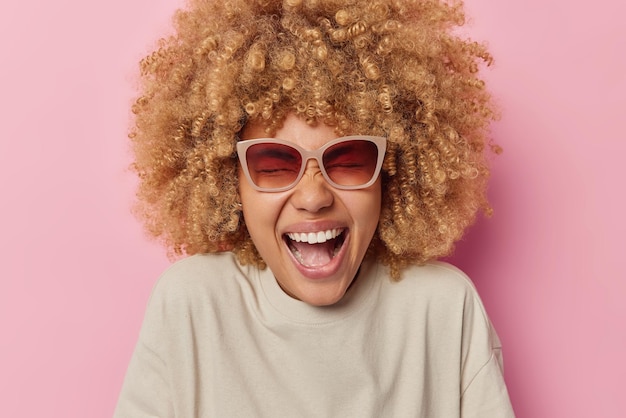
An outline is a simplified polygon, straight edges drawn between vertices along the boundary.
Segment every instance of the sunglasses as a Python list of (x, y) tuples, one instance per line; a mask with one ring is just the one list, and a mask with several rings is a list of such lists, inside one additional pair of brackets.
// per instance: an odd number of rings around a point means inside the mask
[(312, 158), (317, 161), (323, 176), (330, 185), (340, 190), (355, 190), (369, 187), (376, 181), (381, 170), (386, 148), (386, 138), (373, 136), (347, 136), (336, 139), (313, 151), (309, 151), (289, 141), (270, 138), (251, 139), (237, 142), (237, 153), (244, 173), (249, 183), (255, 190), (263, 192), (279, 192), (291, 189), (299, 182), (305, 171), (307, 161)]

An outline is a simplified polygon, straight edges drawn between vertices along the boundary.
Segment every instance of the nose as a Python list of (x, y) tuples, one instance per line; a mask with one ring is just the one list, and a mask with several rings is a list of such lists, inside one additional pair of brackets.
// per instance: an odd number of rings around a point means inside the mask
[(325, 179), (316, 161), (311, 158), (307, 163), (303, 176), (294, 188), (290, 199), (292, 204), (296, 209), (303, 210), (313, 213), (319, 212), (321, 210), (332, 205), (334, 198), (332, 187)]

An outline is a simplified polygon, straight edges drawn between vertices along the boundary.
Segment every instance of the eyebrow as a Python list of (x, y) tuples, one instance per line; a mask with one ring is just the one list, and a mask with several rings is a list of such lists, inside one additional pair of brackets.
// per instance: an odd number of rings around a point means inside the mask
[[(259, 150), (254, 150), (254, 155), (273, 157), (284, 159), (289, 159), (287, 160), (294, 161), (301, 160), (301, 155), (299, 151), (292, 147), (289, 147), (294, 150), (296, 154), (280, 148), (274, 147), (269, 148), (263, 148)], [(287, 147), (289, 146), (283, 145)]]
[[(342, 155), (347, 154), (351, 152), (351, 146), (348, 144), (339, 144), (335, 146), (334, 146), (329, 150), (324, 151), (323, 159), (326, 159), (331, 158), (329, 159), (335, 158)], [(354, 146), (353, 144), (352, 147)]]

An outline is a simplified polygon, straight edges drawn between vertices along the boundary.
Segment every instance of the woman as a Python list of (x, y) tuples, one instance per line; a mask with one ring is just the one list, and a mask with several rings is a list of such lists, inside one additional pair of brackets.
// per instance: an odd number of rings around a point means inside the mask
[(135, 126), (131, 134), (139, 179), (139, 211), (151, 233), (175, 253), (189, 255), (169, 268), (155, 287), (116, 410), (116, 417), (495, 417), (513, 417), (501, 369), (500, 345), (472, 283), (456, 268), (433, 260), (448, 254), (481, 208), (489, 214), (485, 191), (489, 171), (485, 161), (486, 130), (493, 115), (490, 98), (477, 74), (478, 63), (492, 61), (484, 46), (457, 38), (450, 30), (464, 21), (460, 5), (428, 0), (236, 0), (224, 3), (216, 0), (195, 0), (175, 16), (176, 32), (143, 62), (141, 94), (134, 107)]

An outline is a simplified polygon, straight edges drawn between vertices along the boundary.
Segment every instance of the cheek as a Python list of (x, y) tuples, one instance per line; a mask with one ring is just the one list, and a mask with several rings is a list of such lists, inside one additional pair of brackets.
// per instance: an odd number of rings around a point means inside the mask
[[(255, 208), (262, 204), (263, 197), (261, 193), (253, 189), (250, 185), (248, 181), (240, 168), (239, 167), (238, 174), (239, 185), (238, 189), (243, 211), (244, 212), (244, 216), (249, 217), (250, 213), (253, 210), (250, 208)], [(249, 219), (252, 220), (253, 218)]]
[(246, 179), (240, 176), (239, 194), (241, 199), (243, 215), (247, 228), (254, 241), (268, 236), (268, 231), (274, 230), (280, 211), (281, 204), (278, 200), (276, 194), (259, 192), (250, 187)]
[(252, 208), (261, 207), (259, 200), (258, 192), (251, 188), (242, 172), (240, 167), (239, 172), (239, 195), (241, 200), (243, 216), (248, 230), (252, 235), (257, 228), (257, 227), (263, 224), (262, 220), (258, 223), (260, 217), (262, 217), (262, 213), (251, 213), (253, 212)]
[(381, 199), (379, 195), (378, 197), (373, 199), (370, 203), (371, 203), (366, 209), (364, 215), (364, 222), (367, 223), (368, 227), (372, 234), (373, 234), (377, 227), (379, 222), (381, 210)]
[(379, 178), (379, 181), (375, 184), (375, 188), (372, 192), (372, 199), (369, 207), (366, 214), (372, 233), (375, 231), (378, 225), (380, 217), (382, 201), (382, 191), (381, 182)]
[(373, 234), (377, 227), (380, 217), (382, 197), (380, 184), (378, 183), (362, 194), (352, 196), (348, 199), (346, 201), (347, 206), (352, 213), (354, 219), (360, 229), (369, 233)]

